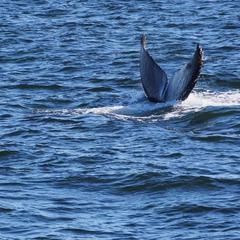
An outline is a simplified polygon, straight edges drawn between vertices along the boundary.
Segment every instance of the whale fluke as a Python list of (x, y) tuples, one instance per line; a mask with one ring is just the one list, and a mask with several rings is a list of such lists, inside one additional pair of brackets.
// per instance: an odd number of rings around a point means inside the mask
[(149, 54), (147, 50), (146, 49), (146, 39), (145, 35), (142, 35), (141, 40), (141, 46), (140, 63), (140, 67), (141, 79), (144, 90), (149, 100), (155, 102), (160, 102), (164, 101), (165, 96), (168, 84), (167, 74), (162, 70)]
[(154, 60), (150, 55), (146, 48), (146, 39), (145, 35), (142, 35), (141, 40), (140, 66), (140, 72), (142, 85), (146, 95), (150, 101), (157, 102), (164, 102), (172, 100), (184, 100), (187, 98), (194, 87), (197, 81), (198, 76), (199, 76), (203, 61), (203, 53), (202, 49), (198, 44), (196, 48), (195, 52), (190, 62), (185, 65), (181, 70), (177, 71), (172, 79), (168, 81), (167, 74), (163, 70)]

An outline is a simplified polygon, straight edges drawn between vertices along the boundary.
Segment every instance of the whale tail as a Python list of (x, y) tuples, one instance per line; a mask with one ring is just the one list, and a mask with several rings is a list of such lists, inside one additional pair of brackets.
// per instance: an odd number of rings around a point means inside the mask
[(202, 49), (198, 44), (196, 48), (195, 52), (192, 58), (183, 68), (176, 72), (173, 78), (169, 82), (167, 75), (164, 71), (154, 60), (150, 55), (146, 48), (146, 36), (142, 34), (141, 41), (140, 64), (140, 72), (142, 85), (146, 95), (150, 101), (157, 102), (163, 102), (173, 100), (185, 100), (189, 95), (194, 87), (196, 83), (202, 67), (203, 61), (203, 53)]
[(146, 39), (145, 35), (142, 35), (141, 39), (141, 43), (140, 64), (140, 68), (141, 80), (144, 91), (150, 101), (157, 102), (161, 102), (165, 101), (165, 96), (168, 84), (167, 74), (158, 65), (150, 55), (146, 49)]

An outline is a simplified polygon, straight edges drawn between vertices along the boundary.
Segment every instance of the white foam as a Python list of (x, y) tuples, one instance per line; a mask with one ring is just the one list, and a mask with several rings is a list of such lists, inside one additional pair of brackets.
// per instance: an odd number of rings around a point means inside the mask
[(164, 117), (166, 120), (174, 117), (178, 117), (183, 115), (191, 111), (199, 111), (203, 108), (209, 107), (211, 106), (216, 107), (220, 107), (235, 106), (240, 105), (240, 91), (235, 91), (221, 92), (219, 93), (207, 91), (208, 92), (203, 92), (197, 93), (195, 92), (191, 93), (187, 100), (180, 102), (175, 105), (175, 111), (166, 114)]
[[(86, 115), (90, 114), (110, 116), (121, 120), (125, 120), (150, 121), (158, 121), (159, 119), (168, 120), (172, 118), (176, 118), (181, 117), (189, 112), (195, 111), (199, 111), (203, 108), (211, 106), (235, 106), (240, 105), (240, 91), (235, 91), (221, 92), (219, 93), (207, 91), (208, 92), (195, 92), (191, 93), (189, 97), (186, 101), (180, 102), (173, 102), (175, 101), (164, 103), (153, 103), (149, 102), (145, 99), (138, 99), (132, 97), (131, 102), (127, 105), (108, 106), (104, 107), (84, 108), (79, 108), (72, 110), (48, 110), (44, 111), (42, 110), (38, 111), (52, 114), (60, 114), (82, 115)], [(168, 111), (167, 107), (174, 107), (169, 110)]]
[(186, 101), (182, 102), (182, 105), (188, 107), (195, 106), (193, 107), (198, 107), (217, 106), (227, 106), (240, 105), (240, 92), (238, 91), (227, 91), (229, 92), (216, 93), (212, 92), (192, 93)]
[(75, 113), (86, 114), (90, 114), (105, 115), (110, 114), (118, 110), (123, 108), (123, 106), (111, 106), (113, 107), (109, 106), (111, 107), (104, 107), (88, 108), (79, 108), (74, 111)]

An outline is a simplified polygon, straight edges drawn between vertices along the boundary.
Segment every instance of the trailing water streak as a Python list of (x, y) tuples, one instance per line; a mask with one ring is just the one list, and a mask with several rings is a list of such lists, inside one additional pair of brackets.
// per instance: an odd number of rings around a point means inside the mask
[[(161, 103), (153, 104), (149, 102), (143, 101), (143, 99), (139, 99), (127, 105), (120, 105), (100, 107), (92, 107), (71, 109), (51, 110), (38, 110), (37, 113), (44, 113), (49, 115), (62, 116), (69, 115), (73, 116), (78, 115), (86, 115), (90, 114), (106, 116), (112, 117), (118, 119), (124, 120), (145, 121), (157, 121), (160, 119), (166, 120), (180, 118), (192, 111), (196, 112), (208, 107), (232, 107), (240, 105), (240, 91), (229, 91), (227, 92), (218, 92), (220, 93), (212, 92), (198, 92), (200, 93), (193, 92), (187, 100), (183, 102), (169, 101), (165, 103)], [(165, 111), (170, 108), (171, 108), (171, 111)]]

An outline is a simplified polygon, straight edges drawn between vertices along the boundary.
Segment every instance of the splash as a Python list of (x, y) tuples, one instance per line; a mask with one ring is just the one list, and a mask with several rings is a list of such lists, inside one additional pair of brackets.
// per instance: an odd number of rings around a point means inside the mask
[(181, 103), (183, 105), (181, 106), (189, 107), (193, 106), (194, 107), (201, 107), (199, 108), (210, 106), (233, 106), (240, 105), (240, 91), (227, 91), (229, 92), (216, 93), (212, 92), (196, 93), (191, 94), (187, 100)]
[(199, 111), (204, 108), (211, 106), (220, 107), (236, 106), (240, 105), (240, 91), (231, 91), (219, 93), (207, 91), (208, 92), (193, 92), (186, 101), (182, 102), (175, 102), (175, 101), (164, 103), (153, 103), (149, 102), (142, 98), (134, 99), (130, 103), (125, 105), (111, 106), (102, 107), (86, 108), (80, 108), (69, 110), (40, 110), (37, 112), (43, 112), (56, 115), (86, 115), (91, 114), (107, 116), (122, 120), (150, 121), (167, 120), (174, 118), (178, 118), (183, 116), (190, 112), (195, 112)]
[(217, 107), (225, 107), (236, 106), (240, 105), (240, 91), (231, 91), (219, 93), (207, 91), (208, 92), (193, 92), (186, 101), (182, 102), (175, 102), (175, 101), (164, 103), (151, 103), (145, 100), (135, 101), (128, 105), (124, 106), (102, 107), (98, 108), (78, 109), (76, 112), (84, 114), (88, 114), (90, 113), (100, 115), (107, 115), (112, 116), (118, 119), (127, 120), (132, 120), (130, 119), (141, 121), (149, 120), (154, 121), (161, 119), (166, 120), (173, 118), (177, 118), (182, 116), (190, 112), (195, 112), (199, 111), (204, 108), (212, 106)]
[(240, 105), (240, 91), (235, 91), (221, 92), (219, 93), (207, 91), (208, 92), (193, 92), (186, 101), (181, 102), (177, 103), (174, 107), (174, 111), (165, 114), (164, 119), (167, 120), (171, 118), (181, 117), (189, 112), (195, 112), (199, 111), (204, 108), (209, 107), (225, 107), (236, 106)]

